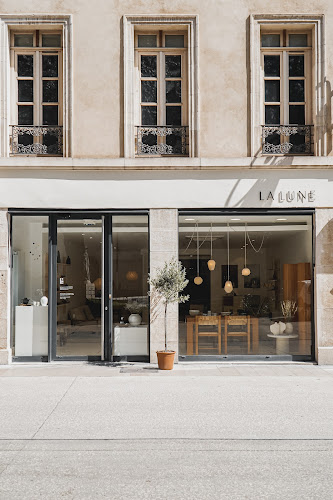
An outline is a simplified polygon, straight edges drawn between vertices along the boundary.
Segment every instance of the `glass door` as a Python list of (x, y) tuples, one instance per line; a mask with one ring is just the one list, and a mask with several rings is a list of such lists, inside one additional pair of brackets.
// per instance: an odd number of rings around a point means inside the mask
[(90, 219), (81, 218), (77, 219), (70, 216), (57, 218), (56, 250), (53, 258), (56, 259), (56, 343), (54, 338), (52, 345), (56, 344), (56, 358), (90, 357), (97, 358), (102, 356), (103, 350), (103, 252), (103, 231), (102, 218)]

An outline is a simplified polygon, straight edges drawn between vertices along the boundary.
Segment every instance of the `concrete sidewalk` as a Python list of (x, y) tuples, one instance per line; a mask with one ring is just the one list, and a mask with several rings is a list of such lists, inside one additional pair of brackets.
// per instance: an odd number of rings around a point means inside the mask
[(333, 488), (332, 474), (333, 456), (333, 367), (320, 367), (308, 364), (178, 364), (172, 372), (160, 372), (150, 365), (126, 364), (116, 366), (78, 363), (56, 363), (27, 365), (18, 364), (0, 368), (0, 499), (70, 498), (155, 499), (237, 498), (331, 499)]

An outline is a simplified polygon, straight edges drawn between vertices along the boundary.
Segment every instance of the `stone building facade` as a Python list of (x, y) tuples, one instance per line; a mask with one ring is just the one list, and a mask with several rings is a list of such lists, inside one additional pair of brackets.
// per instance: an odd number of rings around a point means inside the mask
[[(310, 359), (322, 364), (333, 364), (333, 334), (330, 327), (333, 316), (333, 198), (330, 184), (333, 180), (331, 88), (332, 75), (332, 2), (302, 2), (290, 0), (268, 5), (265, 1), (182, 2), (80, 1), (43, 2), (1, 1), (0, 134), (0, 364), (23, 360), (91, 359), (139, 359), (156, 363), (156, 351), (164, 346), (163, 309), (147, 304), (147, 275), (175, 256), (187, 267), (192, 296), (186, 309), (173, 305), (168, 312), (169, 347), (175, 350), (181, 359)], [(273, 334), (271, 326), (292, 323), (292, 332)], [(280, 304), (287, 301), (295, 303), (293, 314), (285, 317)], [(251, 279), (241, 275), (246, 249)], [(193, 276), (204, 273), (201, 291), (193, 286)], [(206, 261), (215, 255), (216, 270), (207, 273)], [(129, 314), (141, 314), (141, 326), (129, 322)], [(223, 290), (232, 272), (233, 294)], [(209, 328), (205, 339), (197, 317)], [(38, 306), (42, 295), (48, 298), (48, 307)], [(228, 316), (235, 321), (229, 332)]]

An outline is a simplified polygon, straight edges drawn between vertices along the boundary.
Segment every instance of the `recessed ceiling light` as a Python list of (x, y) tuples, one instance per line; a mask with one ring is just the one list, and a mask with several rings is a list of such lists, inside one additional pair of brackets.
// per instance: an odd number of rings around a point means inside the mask
[(233, 218), (230, 220), (235, 221), (239, 221), (242, 219), (238, 218)]
[(192, 218), (185, 218), (185, 221), (193, 221), (196, 219)]
[(85, 234), (86, 233), (82, 233), (83, 237)]
[(280, 221), (285, 221), (288, 219), (284, 218), (278, 218), (275, 220)]

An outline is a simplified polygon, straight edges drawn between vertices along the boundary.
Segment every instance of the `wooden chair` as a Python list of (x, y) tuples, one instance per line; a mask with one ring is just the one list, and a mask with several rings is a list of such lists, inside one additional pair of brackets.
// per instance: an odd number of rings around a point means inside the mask
[[(217, 316), (201, 316), (199, 315), (195, 317), (195, 337), (196, 355), (198, 355), (199, 343), (199, 337), (216, 337), (218, 341), (218, 354), (221, 354), (221, 317)], [(214, 326), (216, 327), (216, 331), (208, 330), (204, 330), (203, 327)], [(211, 347), (207, 347), (204, 349), (212, 349)]]
[[(225, 316), (224, 344), (225, 346), (224, 352), (227, 354), (227, 349), (228, 337), (234, 336), (237, 337), (247, 337), (248, 353), (250, 352), (250, 345), (251, 339), (250, 335), (251, 331), (251, 325), (250, 316)], [(237, 329), (234, 327), (243, 327)]]

